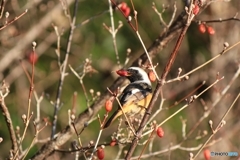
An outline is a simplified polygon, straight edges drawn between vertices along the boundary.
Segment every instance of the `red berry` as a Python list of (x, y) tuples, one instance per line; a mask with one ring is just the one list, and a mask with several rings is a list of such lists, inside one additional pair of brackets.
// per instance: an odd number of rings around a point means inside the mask
[(97, 157), (101, 160), (105, 159), (104, 158), (104, 149), (100, 147), (99, 149), (98, 147), (97, 153)]
[(204, 152), (204, 154), (205, 160), (210, 160), (210, 156), (211, 158), (210, 153), (209, 149), (205, 149)]
[(125, 17), (128, 17), (130, 13), (130, 8), (128, 6), (124, 12)]
[(164, 136), (164, 132), (162, 128), (160, 127), (158, 127), (156, 131), (158, 136), (161, 138)]
[(207, 27), (207, 32), (211, 35), (215, 34), (215, 30), (210, 26)]
[(34, 52), (32, 51), (28, 56), (28, 60), (31, 64), (35, 64), (37, 61), (38, 60), (38, 56), (37, 56), (36, 52)]
[(193, 14), (196, 15), (197, 15), (200, 9), (198, 5), (196, 4), (193, 9)]
[(106, 101), (105, 106), (106, 111), (109, 112), (112, 110), (113, 104), (113, 100), (110, 99)]
[(117, 142), (116, 141), (114, 138), (110, 143), (110, 146), (115, 146)]
[(152, 82), (156, 81), (156, 77), (153, 71), (150, 71), (148, 74), (148, 76), (151, 82)]
[(124, 12), (126, 10), (127, 6), (128, 5), (124, 2), (122, 2), (120, 6), (120, 9)]
[(124, 14), (125, 17), (128, 17), (130, 13), (130, 9), (125, 2), (123, 2), (121, 3), (119, 8), (121, 9)]
[(206, 26), (204, 24), (200, 24), (199, 26), (199, 30), (201, 33), (205, 33), (206, 31)]

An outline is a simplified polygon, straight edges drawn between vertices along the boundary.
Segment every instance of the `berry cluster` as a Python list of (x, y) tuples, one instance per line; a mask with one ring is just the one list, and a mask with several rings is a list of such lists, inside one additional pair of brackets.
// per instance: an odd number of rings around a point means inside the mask
[(211, 35), (215, 34), (215, 29), (214, 31), (213, 27), (205, 25), (207, 24), (202, 23), (200, 24), (199, 25), (199, 30), (201, 33), (205, 33), (207, 31), (208, 34)]

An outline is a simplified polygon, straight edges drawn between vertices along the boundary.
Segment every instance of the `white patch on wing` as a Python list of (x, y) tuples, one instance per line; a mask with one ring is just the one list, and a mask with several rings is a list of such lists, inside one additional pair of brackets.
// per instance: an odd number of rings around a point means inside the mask
[(140, 90), (136, 88), (132, 90), (131, 91), (132, 94), (137, 94), (135, 93), (140, 92)]
[(121, 99), (120, 97), (121, 102), (125, 102), (124, 103), (128, 102), (132, 103), (130, 102), (135, 102), (141, 100), (143, 98), (144, 98), (140, 90), (141, 89), (136, 88), (132, 89), (131, 89), (130, 93), (129, 91), (128, 94), (122, 95)]

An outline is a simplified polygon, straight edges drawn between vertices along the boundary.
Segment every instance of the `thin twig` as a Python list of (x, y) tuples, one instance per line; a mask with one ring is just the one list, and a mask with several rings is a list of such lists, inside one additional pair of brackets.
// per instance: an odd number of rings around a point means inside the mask
[[(81, 76), (77, 73), (78, 72), (74, 70), (70, 64), (69, 67), (70, 69), (79, 80), (80, 83), (83, 90), (83, 92), (85, 96), (87, 104), (88, 109), (90, 106), (90, 100), (88, 96), (87, 91), (83, 82), (83, 79), (88, 72), (93, 72), (96, 70), (92, 69), (91, 65), (90, 65), (91, 61), (87, 58), (84, 63), (83, 68), (83, 70)], [(90, 70), (89, 68), (90, 67)]]
[(39, 98), (36, 92), (34, 90), (34, 96), (37, 104), (36, 105), (36, 119), (35, 119), (37, 127), (38, 129), (38, 125), (40, 122), (40, 104), (43, 99), (44, 95), (43, 93)]
[[(23, 119), (25, 124), (24, 130), (22, 136), (21, 136), (19, 144), (22, 145), (24, 139), (26, 135), (27, 130), (31, 119), (33, 115), (33, 112), (31, 112), (31, 107), (32, 97), (34, 89), (34, 84), (35, 68), (35, 63), (33, 60), (32, 65), (32, 70), (30, 80), (30, 85), (28, 99), (28, 103), (27, 114), (25, 119)], [(36, 56), (36, 52), (35, 52), (37, 44), (36, 42), (32, 42), (33, 54), (33, 56)], [(18, 158), (18, 154), (20, 150), (20, 147), (19, 147), (15, 154), (13, 160), (14, 158), (14, 160)]]
[(202, 23), (214, 23), (223, 22), (227, 22), (232, 20), (235, 21), (240, 22), (240, 19), (238, 18), (237, 17), (238, 13), (237, 12), (234, 16), (234, 17), (224, 19), (220, 18), (216, 20), (196, 20), (195, 22), (199, 24)]
[(2, 0), (0, 6), (0, 19), (1, 19), (4, 11), (5, 5), (7, 0)]
[(229, 51), (235, 47), (240, 44), (240, 41), (237, 42), (231, 46), (225, 49), (217, 55), (201, 65), (197, 67), (185, 74), (181, 76), (179, 76), (176, 78), (166, 81), (165, 83), (170, 83), (176, 81), (178, 81), (182, 79), (187, 76), (188, 76), (193, 73), (205, 66), (221, 56), (222, 55)]
[(90, 160), (92, 160), (94, 152), (96, 152), (98, 144), (99, 144), (99, 141), (102, 134), (103, 129), (100, 129), (97, 140), (95, 144), (94, 148), (91, 154)]
[(35, 134), (33, 140), (32, 140), (30, 145), (24, 154), (24, 156), (20, 159), (25, 159), (30, 150), (35, 143), (35, 141), (36, 141), (39, 134), (48, 124), (47, 121), (44, 126), (42, 128), (38, 129), (36, 125), (36, 123), (34, 123), (35, 130)]
[[(162, 109), (165, 99), (164, 100), (163, 95), (161, 92), (161, 101), (158, 109), (157, 110), (151, 117), (148, 121), (147, 124), (149, 124), (155, 117), (156, 119), (156, 116), (160, 113), (158, 112), (162, 111)], [(145, 125), (145, 129), (147, 126), (148, 125)]]
[(71, 47), (72, 40), (75, 27), (76, 18), (77, 14), (78, 6), (78, 0), (75, 0), (73, 15), (73, 18), (70, 25), (71, 25), (71, 27), (69, 33), (67, 47), (64, 60), (61, 67), (60, 68), (60, 77), (57, 91), (56, 100), (54, 107), (54, 111), (53, 116), (54, 117), (52, 127), (51, 139), (54, 139), (54, 136), (56, 131), (57, 121), (58, 117), (57, 117), (60, 106), (60, 102), (62, 91), (62, 89), (64, 81), (66, 74), (66, 69), (68, 61), (70, 51)]
[(7, 107), (5, 103), (5, 99), (9, 92), (9, 88), (8, 87), (5, 83), (6, 82), (2, 82), (2, 85), (0, 89), (0, 108), (2, 111), (2, 115), (4, 116), (10, 136), (12, 145), (11, 149), (13, 150), (13, 154), (16, 154), (18, 147), (16, 135), (13, 125), (12, 121), (11, 116)]
[(107, 11), (104, 11), (94, 16), (90, 17), (90, 18), (85, 20), (79, 24), (76, 25), (75, 28), (80, 27), (84, 25), (97, 18), (100, 17), (100, 16), (105, 14), (109, 12), (109, 10), (105, 10)]
[(27, 10), (24, 11), (24, 12), (10, 21), (6, 21), (8, 22), (6, 23), (2, 26), (0, 26), (0, 31), (8, 26), (19, 19), (23, 16), (29, 11)]
[(113, 12), (112, 5), (110, 0), (108, 0), (109, 4), (110, 22), (111, 20), (111, 33), (113, 41), (113, 44), (116, 56), (117, 63), (119, 67), (120, 68), (121, 68), (120, 63), (118, 50), (116, 40), (116, 35), (117, 31), (115, 29), (114, 21)]

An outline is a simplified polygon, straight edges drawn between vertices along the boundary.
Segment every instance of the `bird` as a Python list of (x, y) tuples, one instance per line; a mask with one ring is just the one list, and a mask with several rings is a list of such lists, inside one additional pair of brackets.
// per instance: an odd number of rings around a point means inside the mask
[(122, 107), (118, 106), (118, 108), (110, 117), (103, 126), (103, 130), (111, 125), (113, 121), (123, 114), (123, 111), (127, 117), (132, 117), (139, 114), (142, 115), (144, 114), (151, 100), (152, 96), (152, 91), (151, 82), (148, 77), (148, 75), (142, 68), (138, 67), (131, 67), (127, 69), (121, 69), (115, 72), (119, 75), (123, 77), (125, 77), (131, 82), (124, 89), (120, 96), (119, 97), (119, 101)]

